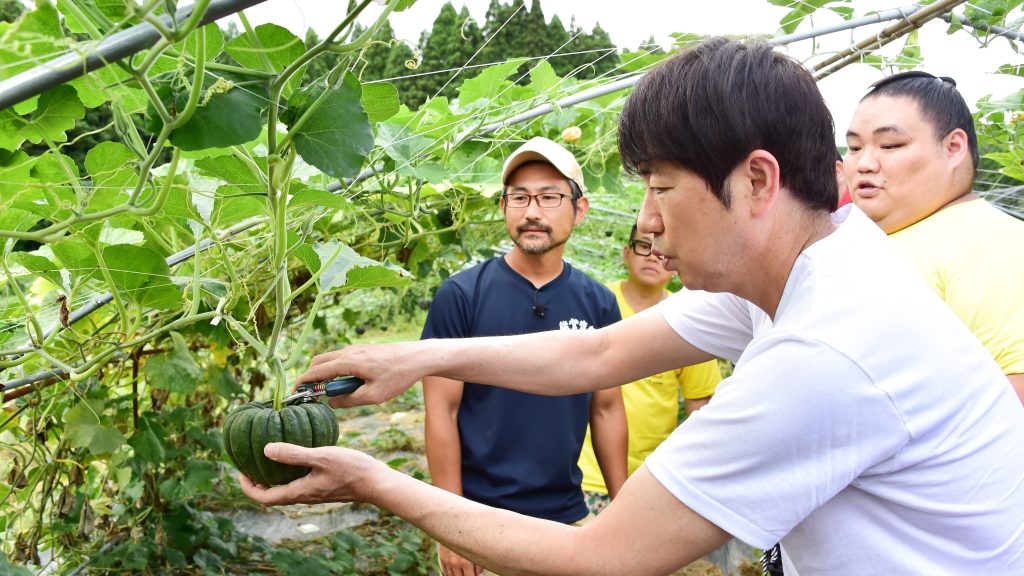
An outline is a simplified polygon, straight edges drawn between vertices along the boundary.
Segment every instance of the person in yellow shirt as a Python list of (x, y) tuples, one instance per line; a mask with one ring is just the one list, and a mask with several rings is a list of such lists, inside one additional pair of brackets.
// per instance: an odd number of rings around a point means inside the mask
[[(622, 393), (628, 425), (628, 453), (627, 470), (629, 475), (642, 465), (645, 459), (679, 424), (679, 395), (683, 397), (686, 415), (690, 414), (707, 404), (722, 378), (716, 360), (698, 364), (657, 374), (622, 386)], [(629, 276), (624, 280), (607, 283), (608, 287), (615, 296), (623, 319), (654, 306), (669, 295), (666, 286), (676, 273), (665, 270), (657, 256), (652, 255), (652, 235), (639, 234), (634, 224), (631, 232), (629, 244), (624, 248), (622, 257)], [(579, 461), (583, 476), (582, 486), (590, 513), (599, 513), (610, 501), (609, 494), (595, 456), (588, 429)]]
[(847, 133), (848, 152), (844, 163), (845, 175), (855, 203), (891, 237), (938, 295), (985, 346), (1024, 403), (1024, 254), (1024, 224), (980, 198), (971, 190), (980, 155), (971, 113), (952, 79), (915, 71), (890, 76), (874, 84), (858, 105)]

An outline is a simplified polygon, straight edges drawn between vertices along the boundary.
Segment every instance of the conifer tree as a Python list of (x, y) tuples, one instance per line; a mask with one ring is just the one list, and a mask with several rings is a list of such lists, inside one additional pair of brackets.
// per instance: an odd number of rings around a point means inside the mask
[(490, 63), (502, 62), (520, 54), (522, 49), (521, 38), (523, 24), (527, 11), (523, 0), (513, 0), (512, 4), (505, 5), (499, 0), (491, 0), (486, 16), (485, 24), (483, 29), (484, 37), (487, 42), (483, 52), (484, 61)]
[(563, 77), (567, 75), (573, 68), (573, 62), (570, 57), (565, 54), (570, 54), (572, 50), (572, 45), (569, 41), (570, 35), (558, 16), (553, 14), (551, 22), (547, 25), (548, 43), (549, 50), (546, 52), (551, 55), (549, 61), (557, 74)]
[(579, 34), (574, 43), (574, 51), (582, 52), (576, 56), (575, 64), (581, 69), (577, 77), (588, 79), (599, 77), (611, 72), (617, 68), (620, 62), (618, 51), (606, 31), (602, 29), (598, 22), (590, 34)]
[(436, 94), (451, 97), (456, 94), (458, 86), (464, 78), (464, 73), (450, 81), (458, 69), (468, 62), (480, 47), (482, 40), (482, 35), (477, 25), (469, 19), (469, 12), (465, 9), (462, 15), (456, 12), (450, 1), (444, 4), (429, 33), (424, 32), (421, 38), (422, 63), (417, 71), (420, 75), (399, 86), (407, 104), (414, 106), (420, 105)]
[(24, 3), (19, 0), (0, 0), (0, 22), (6, 22), (10, 23), (15, 21), (26, 9)]

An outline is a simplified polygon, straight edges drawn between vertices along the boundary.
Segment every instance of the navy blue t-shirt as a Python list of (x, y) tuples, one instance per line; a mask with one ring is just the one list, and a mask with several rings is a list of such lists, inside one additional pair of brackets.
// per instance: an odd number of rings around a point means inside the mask
[[(577, 464), (589, 419), (591, 393), (568, 396), (541, 396), (466, 381), (457, 418), (460, 438), (463, 495), (474, 501), (536, 517), (567, 523), (578, 521), (588, 514), (581, 488), (582, 474)], [(441, 285), (431, 305), (421, 338), (453, 338), (510, 335), (556, 330), (582, 330), (599, 328), (620, 320), (620, 313), (613, 294), (607, 288), (565, 263), (561, 275), (538, 290), (498, 256), (451, 277)], [(543, 318), (534, 313), (535, 305), (544, 307)]]

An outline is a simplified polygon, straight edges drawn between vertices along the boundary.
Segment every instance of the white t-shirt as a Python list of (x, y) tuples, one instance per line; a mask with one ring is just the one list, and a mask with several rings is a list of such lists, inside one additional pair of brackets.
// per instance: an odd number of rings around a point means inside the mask
[(660, 304), (660, 312), (681, 337), (705, 351), (737, 362), (733, 376), (721, 383), (709, 405), (686, 420), (645, 462), (655, 477), (683, 503), (734, 536), (761, 548), (779, 541), (800, 575), (1024, 575), (1024, 409), (993, 359), (866, 216), (852, 205), (833, 216), (840, 228), (808, 248), (796, 259), (774, 321), (756, 306), (731, 294), (681, 292)]

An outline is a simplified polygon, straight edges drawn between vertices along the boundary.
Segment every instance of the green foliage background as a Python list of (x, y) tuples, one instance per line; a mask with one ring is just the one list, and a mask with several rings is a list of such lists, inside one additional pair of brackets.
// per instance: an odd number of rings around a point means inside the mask
[[(386, 14), (368, 28), (354, 22), (368, 1), (350, 3), (349, 15), (324, 39), (309, 31), (302, 37), (274, 24), (198, 28), (194, 19), (171, 27), (155, 20), (174, 4), (152, 0), (140, 6), (120, 0), (45, 0), (26, 13), (16, 0), (0, 0), (0, 78), (12, 77), (69, 48), (81, 49), (137, 22), (156, 23), (164, 38), (152, 48), (0, 112), (0, 382), (34, 381), (5, 393), (0, 424), (0, 571), (17, 572), (13, 564), (39, 564), (41, 550), (70, 567), (90, 561), (99, 571), (165, 573), (335, 570), (402, 574), (426, 572), (419, 532), (395, 526), (386, 545), (360, 543), (358, 536), (342, 533), (326, 544), (331, 553), (300, 554), (245, 537), (207, 508), (238, 495), (223, 455), (219, 426), (229, 407), (252, 398), (279, 399), (312, 353), (346, 344), (363, 330), (414, 322), (442, 280), (472, 262), (508, 249), (496, 202), (501, 161), (520, 142), (537, 134), (562, 141), (581, 159), (593, 209), (569, 245), (568, 260), (602, 280), (619, 275), (618, 252), (628, 233), (642, 189), (621, 173), (614, 128), (625, 92), (610, 94), (478, 137), (480, 127), (653, 66), (668, 54), (656, 46), (617, 51), (604, 31), (545, 19), (538, 0), (492, 1), (483, 24), (447, 4), (416, 46), (395, 41)], [(978, 104), (979, 139), (986, 157), (978, 184), (1009, 209), (1020, 208), (1020, 197), (1003, 189), (1024, 182), (1020, 126), (1022, 94)], [(1020, 1), (983, 0), (964, 10), (972, 23), (1019, 27)], [(821, 10), (853, 15), (845, 2), (771, 0), (794, 8), (779, 25), (786, 32)], [(865, 56), (865, 61), (883, 68), (913, 67), (921, 57), (913, 34), (895, 57)], [(72, 325), (66, 317), (106, 297), (111, 301)], [(1008, 64), (1001, 73), (1021, 75), (1020, 65)], [(695, 37), (679, 33), (676, 50)], [(411, 2), (391, 0), (389, 11)]]

